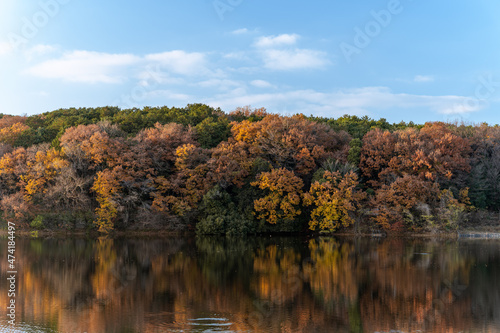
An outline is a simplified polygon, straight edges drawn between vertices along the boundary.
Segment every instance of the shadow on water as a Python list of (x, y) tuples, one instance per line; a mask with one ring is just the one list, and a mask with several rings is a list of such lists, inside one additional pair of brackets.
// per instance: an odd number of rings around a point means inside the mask
[[(386, 332), (397, 330), (405, 332), (484, 331), (500, 331), (500, 240), (447, 240), (344, 238), (263, 237), (257, 238), (189, 237), (159, 239), (16, 239), (16, 262), (18, 269), (16, 297), (16, 320), (18, 331), (75, 332), (214, 332)], [(6, 313), (8, 288), (3, 282), (0, 286), (0, 330), (8, 330)], [(0, 257), (7, 258), (7, 240), (0, 240)], [(7, 278), (7, 259), (0, 262), (2, 281)]]

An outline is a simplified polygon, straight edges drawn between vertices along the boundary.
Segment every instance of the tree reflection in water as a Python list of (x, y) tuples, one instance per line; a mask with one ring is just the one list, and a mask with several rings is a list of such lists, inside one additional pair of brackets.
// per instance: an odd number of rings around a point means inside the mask
[[(134, 239), (17, 239), (16, 262), (19, 268), (17, 298), (17, 320), (24, 328), (41, 327), (58, 331), (121, 332), (191, 331), (218, 330), (268, 332), (368, 332), (398, 330), (406, 332), (425, 331), (443, 332), (456, 331), (500, 331), (500, 287), (496, 284), (500, 277), (500, 242), (407, 239), (331, 238), (285, 238), (267, 237), (240, 239), (206, 237), (202, 238)], [(0, 297), (1, 324), (5, 325), (7, 297)], [(6, 259), (0, 263), (2, 279), (6, 279), (7, 263)], [(0, 243), (0, 251), (5, 258), (7, 245), (4, 238)], [(0, 285), (0, 294), (7, 295), (6, 283)]]

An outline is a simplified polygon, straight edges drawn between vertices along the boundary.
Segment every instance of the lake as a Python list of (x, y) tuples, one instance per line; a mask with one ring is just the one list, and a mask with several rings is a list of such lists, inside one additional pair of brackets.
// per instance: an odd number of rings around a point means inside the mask
[(81, 238), (53, 239), (16, 238), (16, 330), (7, 323), (8, 289), (7, 239), (1, 239), (0, 329), (4, 331), (35, 332), (457, 332), (500, 332), (500, 240), (467, 240), (386, 238), (266, 237), (236, 239), (213, 237), (175, 237), (159, 239), (102, 239), (93, 240)]

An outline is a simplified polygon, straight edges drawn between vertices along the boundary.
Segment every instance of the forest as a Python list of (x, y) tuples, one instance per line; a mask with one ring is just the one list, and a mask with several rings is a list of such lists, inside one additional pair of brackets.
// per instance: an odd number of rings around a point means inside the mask
[(500, 207), (500, 129), (497, 125), (432, 122), (423, 124), (395, 123), (348, 115), (338, 118), (322, 118), (300, 114), (288, 116), (269, 113), (263, 108), (242, 107), (228, 113), (202, 104), (190, 104), (183, 108), (169, 107), (145, 107), (141, 109), (122, 109), (115, 107), (62, 109), (33, 116), (0, 115), (0, 206), (2, 225), (11, 220), (26, 230), (98, 231), (102, 233), (134, 230), (195, 231), (200, 234), (248, 234), (278, 232), (377, 232), (390, 233), (443, 232), (472, 227), (484, 221), (497, 219)]

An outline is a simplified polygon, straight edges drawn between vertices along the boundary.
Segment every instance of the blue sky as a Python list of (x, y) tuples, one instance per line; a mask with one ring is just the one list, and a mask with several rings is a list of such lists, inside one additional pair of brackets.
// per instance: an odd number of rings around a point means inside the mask
[(300, 113), (331, 117), (349, 114), (387, 119), (392, 122), (407, 121), (419, 122), (448, 120), (453, 121), (500, 123), (500, 19), (500, 2), (492, 0), (458, 1), (378, 0), (351, 1), (343, 0), (305, 1), (220, 0), (152, 1), (41, 0), (37, 1), (1, 0), (0, 5), (0, 112), (10, 114), (35, 114), (60, 108), (117, 105), (124, 108), (161, 105), (184, 106), (189, 103), (204, 103), (230, 111), (239, 106), (265, 107), (271, 112), (286, 114)]

